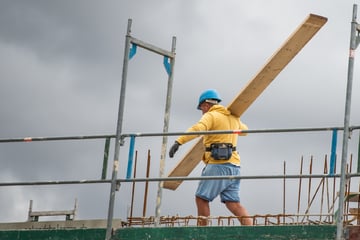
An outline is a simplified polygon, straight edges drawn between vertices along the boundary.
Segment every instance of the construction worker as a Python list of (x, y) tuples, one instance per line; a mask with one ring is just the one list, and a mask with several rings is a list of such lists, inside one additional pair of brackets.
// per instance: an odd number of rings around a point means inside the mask
[[(209, 203), (219, 195), (221, 200), (234, 215), (240, 217), (239, 219), (242, 225), (252, 225), (252, 221), (245, 207), (240, 204), (239, 192), (240, 184), (240, 179), (223, 179), (219, 180), (200, 180), (196, 193), (196, 202), (199, 218), (198, 225), (203, 226), (207, 225), (207, 219), (205, 218), (210, 216), (210, 210)], [(202, 159), (206, 165), (202, 172), (202, 176), (240, 176), (240, 156), (236, 150), (237, 140), (237, 134), (213, 134), (213, 135), (203, 135), (203, 142), (206, 150)], [(213, 89), (208, 89), (201, 94), (198, 102), (197, 109), (202, 111), (202, 116), (198, 123), (189, 128), (187, 132), (222, 130), (244, 130), (248, 129), (246, 125), (241, 122), (239, 118), (231, 114), (230, 110), (219, 104), (221, 99), (217, 91)], [(177, 139), (170, 149), (169, 154), (170, 158), (172, 158), (181, 145), (199, 136), (197, 135), (184, 135), (177, 138)]]

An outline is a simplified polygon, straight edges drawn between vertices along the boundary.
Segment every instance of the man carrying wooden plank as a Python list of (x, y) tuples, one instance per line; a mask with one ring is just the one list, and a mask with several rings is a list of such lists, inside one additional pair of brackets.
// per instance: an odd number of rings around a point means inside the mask
[[(247, 84), (239, 93), (227, 107), (233, 115), (240, 117), (261, 94), (287, 65), (321, 28), (327, 21), (327, 18), (318, 15), (310, 14), (305, 20), (290, 36), (285, 42), (272, 56), (260, 70)], [(204, 152), (202, 140), (200, 138), (183, 158), (178, 163), (175, 167), (168, 175), (168, 177), (181, 177), (188, 176), (201, 160), (200, 159)], [(179, 180), (177, 181), (164, 181), (164, 188), (172, 190), (176, 190), (183, 181)]]
[[(202, 157), (203, 162), (206, 164), (202, 172), (202, 176), (240, 176), (240, 156), (236, 150), (238, 134), (212, 134), (203, 136), (203, 144), (205, 147), (205, 151)], [(239, 192), (240, 184), (240, 179), (230, 179), (208, 180), (200, 180), (195, 196), (199, 217), (206, 217), (210, 216), (210, 210), (209, 203), (219, 196), (221, 200), (234, 215), (240, 217), (239, 219), (242, 225), (252, 225), (251, 219), (247, 218), (249, 215), (245, 207), (240, 204)], [(221, 99), (217, 91), (213, 89), (208, 89), (200, 95), (197, 109), (202, 111), (202, 116), (198, 123), (195, 124), (186, 131), (188, 132), (225, 130), (244, 130), (248, 129), (246, 125), (240, 121), (239, 117), (235, 116), (226, 108), (219, 104)], [(172, 158), (180, 146), (199, 136), (197, 135), (184, 135), (177, 138), (170, 150), (168, 155)], [(198, 225), (207, 225), (207, 219), (198, 219)]]

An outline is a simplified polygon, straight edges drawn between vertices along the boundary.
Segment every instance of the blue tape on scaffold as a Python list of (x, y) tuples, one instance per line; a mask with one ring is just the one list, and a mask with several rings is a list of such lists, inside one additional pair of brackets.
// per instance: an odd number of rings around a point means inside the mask
[(330, 165), (330, 175), (334, 175), (335, 173), (336, 157), (337, 140), (337, 129), (333, 129), (332, 134), (332, 143), (331, 148)]
[(132, 58), (136, 53), (137, 49), (137, 45), (133, 43), (132, 42), (132, 47), (130, 49), (129, 55), (129, 59), (133, 59)]
[(131, 136), (130, 141), (129, 153), (128, 157), (128, 161), (127, 174), (126, 179), (130, 179), (132, 174), (133, 162), (134, 150), (135, 140), (135, 136)]
[(164, 60), (163, 63), (166, 71), (169, 76), (171, 73), (171, 68), (169, 60), (170, 59), (166, 56), (164, 56)]

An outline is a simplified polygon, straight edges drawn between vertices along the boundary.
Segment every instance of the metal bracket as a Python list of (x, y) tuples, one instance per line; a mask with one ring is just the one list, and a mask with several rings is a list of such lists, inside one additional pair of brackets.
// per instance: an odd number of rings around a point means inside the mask
[(121, 135), (119, 141), (120, 146), (124, 146), (125, 140), (124, 142), (125, 136), (123, 135)]
[(115, 191), (119, 191), (120, 190), (121, 182), (120, 181), (116, 181), (116, 184)]

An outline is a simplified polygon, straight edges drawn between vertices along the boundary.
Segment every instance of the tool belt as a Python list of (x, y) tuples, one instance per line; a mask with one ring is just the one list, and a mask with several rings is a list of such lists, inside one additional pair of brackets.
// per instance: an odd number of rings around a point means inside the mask
[(216, 160), (226, 160), (230, 159), (232, 155), (232, 151), (236, 151), (236, 147), (235, 147), (230, 143), (213, 143), (209, 146), (211, 147), (206, 147), (205, 151), (211, 152), (211, 157), (215, 159)]

